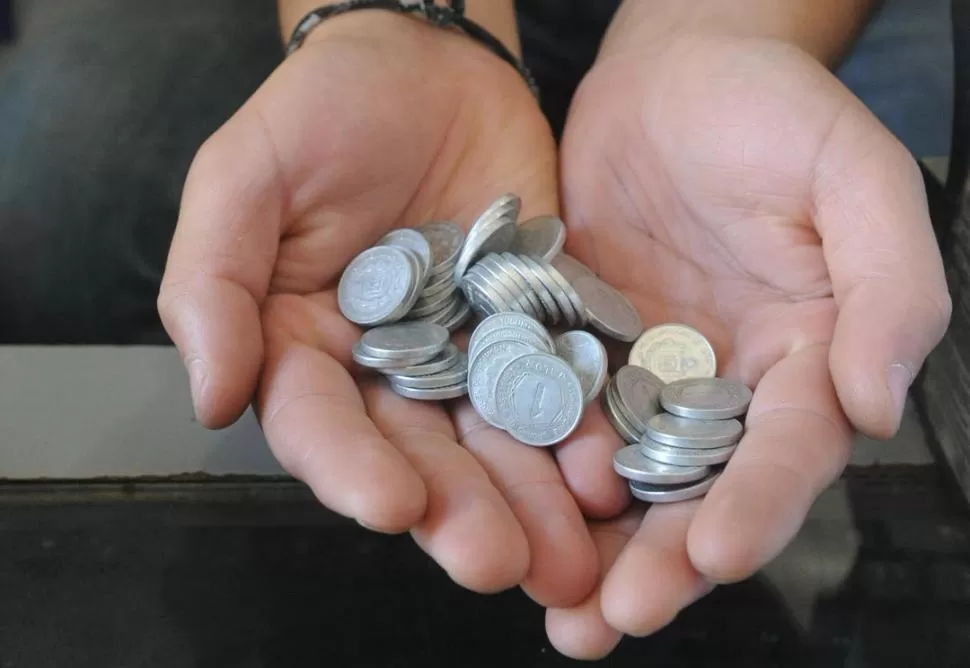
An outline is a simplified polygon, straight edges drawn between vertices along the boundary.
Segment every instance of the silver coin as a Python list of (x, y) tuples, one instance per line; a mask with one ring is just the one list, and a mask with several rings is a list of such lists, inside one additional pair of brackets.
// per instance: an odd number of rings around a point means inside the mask
[(507, 362), (518, 356), (536, 351), (535, 347), (523, 341), (505, 340), (494, 342), (484, 347), (470, 360), (468, 373), (469, 397), (475, 410), (482, 419), (494, 426), (502, 428), (503, 424), (497, 410), (495, 389), (498, 377)]
[(586, 402), (590, 401), (600, 394), (606, 381), (608, 366), (607, 351), (601, 342), (589, 332), (577, 330), (564, 332), (555, 339), (555, 353), (569, 364), (580, 380), (583, 389)]
[(566, 240), (566, 227), (562, 220), (556, 216), (546, 215), (533, 218), (523, 222), (517, 228), (515, 238), (511, 247), (512, 253), (534, 256), (549, 261), (561, 252)]
[(544, 319), (554, 325), (558, 324), (563, 318), (562, 314), (553, 295), (530, 269), (523, 263), (519, 257), (509, 252), (500, 254), (509, 270), (517, 274), (526, 282), (543, 306)]
[(404, 397), (417, 400), (434, 401), (439, 401), (464, 397), (467, 393), (467, 383), (462, 383), (448, 387), (429, 389), (416, 389), (392, 383), (390, 385), (394, 392)]
[(497, 267), (487, 259), (495, 254), (490, 254), (480, 259), (468, 272), (476, 272), (481, 275), (489, 286), (499, 286), (504, 291), (503, 295), (515, 302), (518, 306), (518, 310), (536, 318), (541, 316), (541, 306), (536, 297), (534, 305), (527, 291), (520, 290), (518, 285), (509, 277), (501, 267)]
[(661, 463), (678, 466), (712, 466), (727, 462), (738, 447), (734, 445), (710, 449), (692, 449), (672, 446), (668, 444), (659, 443), (644, 436), (639, 443), (640, 450), (645, 456)]
[(711, 489), (721, 473), (717, 472), (697, 482), (669, 486), (631, 481), (629, 485), (633, 497), (639, 500), (652, 503), (672, 503), (685, 501), (701, 497)]
[(665, 413), (659, 413), (648, 420), (644, 433), (646, 437), (658, 442), (681, 448), (709, 449), (735, 445), (741, 440), (744, 429), (742, 423), (735, 419), (719, 420), (696, 420)]
[(354, 360), (358, 365), (383, 372), (405, 368), (423, 363), (434, 358), (434, 356), (424, 355), (419, 355), (410, 358), (392, 359), (370, 355), (363, 351), (359, 341), (352, 347), (352, 356)]
[(655, 415), (661, 412), (660, 401), (660, 393), (664, 385), (662, 381), (649, 371), (641, 367), (626, 365), (617, 370), (613, 382), (615, 387), (620, 411), (627, 420), (640, 434), (646, 429), (647, 421)]
[(343, 273), (338, 285), (338, 304), (341, 312), (349, 321), (362, 326), (372, 326), (385, 323), (405, 306), (411, 297), (419, 278), (408, 252), (397, 246), (380, 246), (365, 250), (352, 260)]
[(634, 342), (643, 332), (643, 324), (637, 311), (630, 301), (621, 293), (606, 283), (595, 277), (580, 277), (571, 284), (584, 305), (589, 323), (601, 332), (617, 340), (625, 342)]
[(485, 317), (476, 327), (469, 340), (469, 350), (473, 347), (478, 339), (488, 334), (490, 330), (508, 328), (529, 330), (548, 341), (551, 353), (554, 345), (547, 329), (536, 319), (525, 314), (510, 312), (504, 312)]
[(436, 221), (420, 226), (417, 230), (428, 242), (431, 249), (432, 261), (432, 272), (439, 273), (443, 267), (452, 268), (456, 262), (466, 236), (463, 231), (456, 223), (449, 221)]
[(396, 374), (408, 376), (424, 376), (442, 372), (452, 368), (462, 359), (461, 352), (455, 344), (449, 343), (442, 352), (425, 362), (413, 365), (400, 367), (392, 372)]
[(407, 228), (393, 230), (386, 234), (378, 241), (377, 245), (393, 245), (407, 249), (415, 253), (419, 258), (425, 274), (429, 273), (432, 267), (432, 250), (428, 241), (418, 230)]
[(675, 485), (693, 482), (702, 479), (712, 471), (709, 466), (696, 466), (688, 467), (674, 466), (654, 461), (644, 456), (639, 445), (629, 445), (617, 451), (613, 459), (613, 468), (620, 476), (629, 480), (659, 485)]
[(484, 255), (491, 252), (505, 252), (514, 240), (518, 213), (522, 202), (516, 195), (506, 194), (497, 199), (475, 222), (469, 231), (459, 255), (453, 272), (454, 280), (458, 283), (471, 265)]
[(596, 275), (592, 270), (580, 261), (570, 255), (561, 252), (548, 262), (553, 266), (561, 273), (566, 280), (572, 283), (582, 276), (590, 276), (595, 277)]
[(560, 282), (546, 269), (546, 265), (541, 264), (533, 258), (526, 256), (518, 256), (521, 261), (545, 287), (555, 300), (566, 324), (571, 327), (578, 327), (583, 326), (582, 319), (564, 289), (563, 282), (568, 286), (564, 279)]
[(495, 388), (496, 406), (499, 418), (506, 431), (520, 442), (529, 445), (542, 447), (560, 443), (573, 433), (582, 419), (584, 407), (584, 398), (581, 383), (566, 361), (547, 353), (532, 353), (519, 356), (506, 364), (499, 373)]
[(416, 389), (434, 389), (451, 386), (467, 382), (467, 358), (464, 353), (460, 353), (457, 364), (446, 370), (428, 375), (406, 375), (399, 373), (392, 373), (387, 375), (388, 379), (396, 385)]
[(636, 444), (641, 440), (642, 432), (638, 432), (624, 417), (618, 408), (615, 387), (612, 383), (608, 383), (606, 389), (602, 394), (601, 404), (605, 415), (608, 421), (616, 432), (627, 444)]
[(650, 328), (639, 337), (632, 347), (629, 356), (629, 363), (649, 370), (666, 383), (687, 378), (711, 378), (716, 375), (717, 363), (714, 350), (710, 342), (697, 329), (681, 324), (665, 324)]
[(545, 310), (539, 298), (524, 279), (499, 255), (493, 253), (482, 258), (478, 264), (489, 269), (515, 293), (525, 298), (529, 307), (529, 313), (538, 319), (542, 319)]
[(540, 262), (544, 270), (564, 292), (571, 304), (578, 320), (574, 326), (579, 327), (585, 327), (588, 323), (588, 318), (585, 306), (582, 301), (582, 299), (567, 279), (550, 263)]
[(446, 328), (431, 323), (421, 322), (405, 322), (371, 329), (364, 333), (359, 342), (362, 351), (368, 356), (391, 359), (413, 358), (423, 356), (428, 359), (442, 352), (450, 341), (450, 335)]
[(461, 328), (471, 317), (472, 311), (468, 304), (461, 300), (457, 300), (459, 305), (456, 311), (446, 320), (440, 324), (451, 332), (454, 332)]
[(728, 419), (745, 415), (752, 398), (752, 391), (744, 384), (739, 381), (717, 378), (699, 378), (676, 381), (665, 386), (660, 395), (661, 405), (670, 413), (687, 418), (713, 420)]

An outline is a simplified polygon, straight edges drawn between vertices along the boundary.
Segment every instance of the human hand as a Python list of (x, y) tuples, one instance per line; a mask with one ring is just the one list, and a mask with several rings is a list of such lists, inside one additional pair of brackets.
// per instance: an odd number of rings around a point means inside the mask
[(569, 605), (583, 598), (596, 583), (596, 552), (581, 515), (549, 453), (519, 445), (502, 432), (485, 426), (465, 401), (450, 414), (443, 406), (403, 399), (379, 381), (356, 375), (350, 353), (361, 332), (338, 311), (335, 286), (349, 261), (391, 229), (447, 218), (468, 225), (495, 197), (509, 190), (522, 196), (524, 215), (557, 212), (556, 154), (550, 129), (525, 83), (513, 68), (468, 38), (387, 12), (354, 12), (326, 22), (201, 149), (191, 169), (159, 299), (159, 311), (189, 370), (195, 408), (202, 424), (215, 429), (233, 422), (252, 399), (270, 447), (285, 469), (308, 485), (324, 505), (379, 532), (406, 531), (461, 585), (486, 593), (519, 584), (543, 605)]
[[(719, 374), (739, 378), (756, 390), (747, 416), (745, 437), (717, 483), (703, 500), (630, 510), (621, 518), (592, 526), (605, 576), (600, 587), (581, 605), (547, 612), (547, 629), (554, 644), (567, 655), (593, 657), (608, 653), (624, 633), (640, 637), (655, 632), (715, 585), (745, 579), (770, 560), (794, 537), (816, 496), (840, 474), (848, 460), (853, 426), (874, 437), (888, 437), (897, 430), (909, 384), (949, 323), (950, 305), (939, 253), (930, 225), (920, 171), (905, 149), (824, 66), (799, 49), (774, 39), (707, 37), (680, 37), (660, 50), (636, 41), (606, 49), (574, 98), (561, 150), (562, 206), (571, 231), (566, 249), (624, 292), (638, 308), (646, 325), (677, 321), (698, 327), (713, 343), (719, 358)], [(576, 466), (568, 446), (559, 457), (564, 476), (584, 508), (617, 498), (626, 484), (608, 464)]]

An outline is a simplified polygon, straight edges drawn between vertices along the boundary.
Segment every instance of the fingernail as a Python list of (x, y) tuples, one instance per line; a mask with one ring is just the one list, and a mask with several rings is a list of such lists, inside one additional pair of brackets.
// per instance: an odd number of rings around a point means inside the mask
[(901, 418), (906, 402), (909, 388), (913, 381), (914, 375), (908, 366), (901, 363), (893, 363), (889, 369), (888, 380), (889, 388), (895, 403), (897, 420)]
[(203, 360), (196, 358), (189, 361), (187, 366), (190, 379), (190, 386), (192, 395), (193, 403), (197, 410), (203, 396), (208, 376), (207, 366)]

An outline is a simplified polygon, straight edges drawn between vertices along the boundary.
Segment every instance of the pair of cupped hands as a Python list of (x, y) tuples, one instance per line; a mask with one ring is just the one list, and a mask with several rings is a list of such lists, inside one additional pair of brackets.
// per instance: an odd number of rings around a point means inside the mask
[[(284, 468), (309, 486), (324, 505), (378, 532), (407, 532), (457, 583), (477, 592), (494, 592), (518, 586), (547, 610), (547, 634), (560, 652), (585, 659), (606, 655), (625, 634), (640, 636), (656, 631), (716, 585), (746, 578), (774, 557), (796, 533), (815, 497), (840, 474), (848, 459), (854, 430), (885, 438), (897, 430), (909, 384), (949, 322), (950, 304), (918, 168), (908, 152), (824, 66), (797, 48), (766, 40), (682, 36), (663, 46), (607, 44), (574, 98), (559, 152), (540, 107), (515, 69), (466, 37), (391, 14), (362, 23), (349, 16), (322, 25), (202, 147), (190, 171), (159, 300), (159, 311), (188, 368), (197, 416), (209, 428), (227, 426), (252, 402), (269, 444)], [(627, 484), (612, 471), (612, 454), (623, 445), (594, 401), (574, 436), (553, 450), (530, 448), (480, 421), (466, 400), (447, 406), (400, 398), (379, 380), (355, 372), (350, 349), (361, 333), (338, 310), (335, 293), (343, 267), (389, 230), (446, 218), (468, 226), (495, 197), (509, 191), (522, 197), (522, 218), (559, 213), (568, 226), (567, 250), (632, 300), (647, 326), (671, 321), (694, 325), (713, 342), (721, 374), (755, 387), (743, 443), (705, 499), (650, 507), (631, 502)]]

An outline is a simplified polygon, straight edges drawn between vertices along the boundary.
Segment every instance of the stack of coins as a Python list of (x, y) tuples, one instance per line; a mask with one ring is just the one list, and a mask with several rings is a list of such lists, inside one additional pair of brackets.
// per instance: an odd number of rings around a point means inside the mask
[(665, 324), (644, 332), (631, 351), (630, 365), (622, 367), (611, 381), (604, 395), (604, 409), (611, 424), (629, 445), (615, 453), (613, 465), (616, 472), (628, 481), (634, 498), (654, 503), (678, 502), (701, 496), (709, 490), (734, 452), (744, 432), (743, 419), (752, 397), (750, 389), (740, 382), (715, 377), (716, 361), (712, 345), (696, 330), (685, 325)]
[(469, 397), (476, 412), (491, 425), (506, 431), (521, 443), (539, 447), (554, 445), (568, 437), (580, 423), (589, 398), (599, 392), (606, 374), (607, 363), (605, 347), (587, 332), (565, 332), (555, 340), (541, 323), (530, 316), (516, 312), (503, 312), (487, 316), (471, 335), (468, 350), (468, 377)]
[(378, 371), (386, 376), (393, 390), (403, 396), (420, 400), (442, 400), (456, 398), (466, 394), (468, 370), (466, 355), (450, 342), (449, 332), (444, 326), (426, 322), (404, 322), (371, 329), (364, 333), (352, 350), (353, 359), (362, 366)]

